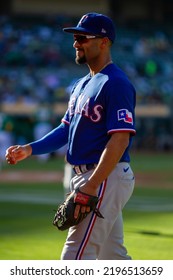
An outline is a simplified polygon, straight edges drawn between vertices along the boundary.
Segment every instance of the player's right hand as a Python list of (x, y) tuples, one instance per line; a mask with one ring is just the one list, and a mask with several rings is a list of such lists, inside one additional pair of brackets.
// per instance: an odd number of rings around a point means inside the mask
[(32, 154), (32, 149), (30, 145), (17, 145), (13, 146), (10, 146), (6, 151), (5, 157), (7, 162), (7, 163), (12, 164), (16, 164), (17, 162), (22, 160), (26, 158)]

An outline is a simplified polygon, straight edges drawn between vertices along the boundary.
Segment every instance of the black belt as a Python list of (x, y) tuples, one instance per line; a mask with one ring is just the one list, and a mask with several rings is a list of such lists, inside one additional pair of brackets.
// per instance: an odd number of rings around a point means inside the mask
[(96, 164), (85, 164), (81, 165), (73, 166), (73, 171), (74, 169), (75, 174), (80, 175), (87, 172), (88, 171), (92, 170), (93, 169), (98, 165)]

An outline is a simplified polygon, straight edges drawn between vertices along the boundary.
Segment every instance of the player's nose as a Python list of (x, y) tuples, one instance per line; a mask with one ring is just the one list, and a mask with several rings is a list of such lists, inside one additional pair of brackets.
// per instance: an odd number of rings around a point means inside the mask
[(76, 39), (73, 44), (73, 47), (77, 49), (79, 46), (80, 48), (80, 44)]

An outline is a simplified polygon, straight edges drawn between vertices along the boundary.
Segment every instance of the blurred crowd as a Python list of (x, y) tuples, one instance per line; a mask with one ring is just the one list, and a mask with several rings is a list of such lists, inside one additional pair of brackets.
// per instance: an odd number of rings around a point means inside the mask
[[(65, 90), (74, 78), (81, 76), (81, 69), (78, 70), (74, 62), (74, 52), (72, 46), (72, 36), (67, 35), (62, 32), (62, 27), (71, 23), (74, 19), (69, 20), (64, 17), (56, 16), (52, 20), (39, 17), (37, 21), (31, 18), (18, 18), (0, 17), (0, 53), (1, 57), (0, 64), (0, 102), (14, 103), (21, 99), (27, 103), (37, 103), (45, 101), (49, 103), (59, 101), (59, 98), (65, 98)], [(136, 87), (138, 95), (138, 103), (145, 104), (149, 102), (168, 103), (172, 97), (173, 93), (173, 34), (172, 27), (165, 29), (160, 27), (151, 29), (151, 27), (140, 29), (138, 25), (130, 28), (118, 26), (117, 31), (117, 40), (112, 50), (113, 58), (127, 73), (132, 80)]]
[[(121, 65), (129, 75), (135, 85), (137, 92), (137, 100), (138, 104), (149, 104), (154, 103), (169, 104), (173, 97), (173, 35), (172, 31), (168, 32), (164, 30), (155, 29), (152, 31), (148, 30), (144, 32), (142, 29), (137, 31), (135, 30), (125, 30), (125, 35), (121, 34), (116, 46), (115, 49), (115, 54), (120, 62)], [(116, 51), (116, 47), (118, 47), (118, 52)]]
[[(74, 60), (75, 54), (72, 46), (73, 42), (73, 37), (63, 33), (62, 28), (76, 23), (78, 19), (72, 18), (70, 19), (63, 16), (45, 17), (38, 17), (18, 16), (14, 17), (0, 16), (0, 23), (0, 102), (1, 106), (11, 104), (21, 103), (27, 105), (36, 104), (34, 105), (46, 104), (49, 106), (61, 101), (67, 102), (70, 88), (72, 82), (86, 73), (87, 67), (79, 67), (75, 65)], [(163, 104), (170, 105), (173, 99), (173, 31), (172, 26), (154, 26), (148, 23), (140, 26), (137, 23), (130, 26), (117, 26), (117, 39), (112, 48), (112, 52), (113, 60), (121, 67), (125, 70), (135, 86), (137, 91), (137, 104)], [(14, 118), (8, 122), (2, 120), (12, 117), (1, 114), (0, 119), (0, 130), (8, 134), (12, 131), (16, 130)], [(43, 120), (43, 113), (36, 116), (29, 117), (28, 123), (31, 131), (31, 126)], [(53, 127), (56, 125), (56, 117), (52, 116), (51, 119), (47, 117), (46, 122)], [(28, 141), (27, 136), (19, 142)], [(32, 135), (31, 139), (34, 138), (34, 131)], [(5, 122), (9, 125), (4, 126)]]

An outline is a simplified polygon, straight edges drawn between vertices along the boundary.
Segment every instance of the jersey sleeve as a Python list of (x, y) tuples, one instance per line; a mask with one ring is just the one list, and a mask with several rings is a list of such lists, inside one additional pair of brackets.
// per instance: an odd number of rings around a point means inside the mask
[(119, 81), (114, 83), (110, 83), (109, 82), (107, 92), (109, 93), (106, 95), (107, 105), (106, 113), (107, 121), (107, 130), (108, 134), (111, 134), (117, 132), (130, 132), (131, 135), (135, 135), (136, 132), (135, 127), (135, 107), (136, 93), (134, 88), (128, 80), (123, 79)]
[(60, 148), (67, 144), (68, 140), (68, 136), (69, 126), (64, 124), (65, 123), (61, 123), (58, 127), (54, 129), (47, 134), (45, 136), (38, 140), (30, 143), (30, 144), (32, 148), (32, 155), (36, 155), (48, 153), (55, 151)]

